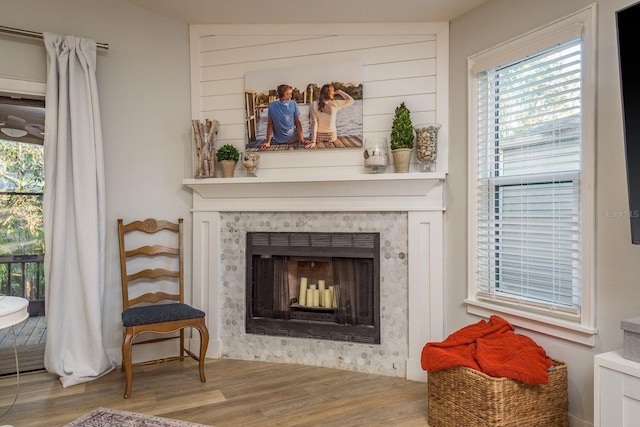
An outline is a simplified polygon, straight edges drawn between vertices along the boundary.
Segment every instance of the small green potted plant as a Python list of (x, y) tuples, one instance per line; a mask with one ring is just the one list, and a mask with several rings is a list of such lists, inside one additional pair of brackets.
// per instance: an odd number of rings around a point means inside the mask
[(230, 144), (225, 144), (217, 150), (216, 154), (216, 158), (220, 164), (222, 172), (222, 176), (226, 178), (233, 177), (235, 168), (238, 161), (240, 157), (240, 153), (238, 149), (234, 146)]
[(410, 115), (410, 110), (406, 107), (403, 101), (395, 110), (392, 127), (390, 142), (390, 146), (394, 160), (395, 172), (408, 172), (412, 150), (414, 145), (414, 131)]

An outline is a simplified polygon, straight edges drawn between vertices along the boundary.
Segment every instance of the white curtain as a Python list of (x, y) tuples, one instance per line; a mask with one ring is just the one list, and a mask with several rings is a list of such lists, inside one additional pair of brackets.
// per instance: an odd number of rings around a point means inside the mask
[(44, 157), (45, 179), (44, 202), (45, 258), (47, 337), (44, 363), (48, 372), (58, 375), (64, 387), (89, 381), (110, 372), (116, 363), (107, 356), (103, 342), (102, 321), (105, 274), (105, 183), (102, 139), (95, 70), (96, 64), (96, 41), (74, 37), (43, 33), (47, 55), (47, 87), (46, 91)]

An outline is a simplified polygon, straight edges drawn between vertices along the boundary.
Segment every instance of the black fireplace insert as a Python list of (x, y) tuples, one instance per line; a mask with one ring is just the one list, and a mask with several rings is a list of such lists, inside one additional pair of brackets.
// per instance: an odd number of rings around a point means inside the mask
[(380, 344), (380, 233), (267, 232), (247, 232), (246, 289), (246, 333), (355, 342)]

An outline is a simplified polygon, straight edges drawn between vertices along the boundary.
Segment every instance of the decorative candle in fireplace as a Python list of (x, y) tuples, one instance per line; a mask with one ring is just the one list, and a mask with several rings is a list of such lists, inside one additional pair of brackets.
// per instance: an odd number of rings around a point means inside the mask
[(324, 301), (324, 300), (325, 280), (320, 280), (318, 281), (319, 297), (319, 305), (321, 306), (325, 306)]
[(307, 305), (306, 304), (307, 286), (307, 277), (302, 277), (300, 280), (300, 287), (298, 303), (303, 306)]

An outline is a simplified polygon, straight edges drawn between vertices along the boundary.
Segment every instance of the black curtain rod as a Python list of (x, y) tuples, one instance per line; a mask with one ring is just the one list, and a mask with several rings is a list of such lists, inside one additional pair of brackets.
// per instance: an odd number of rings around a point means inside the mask
[[(8, 27), (0, 26), (0, 32), (3, 33), (21, 36), (40, 39), (43, 39), (43, 34), (41, 33), (25, 30)], [(96, 43), (97, 47), (103, 49), (108, 50), (110, 46), (106, 43)]]

